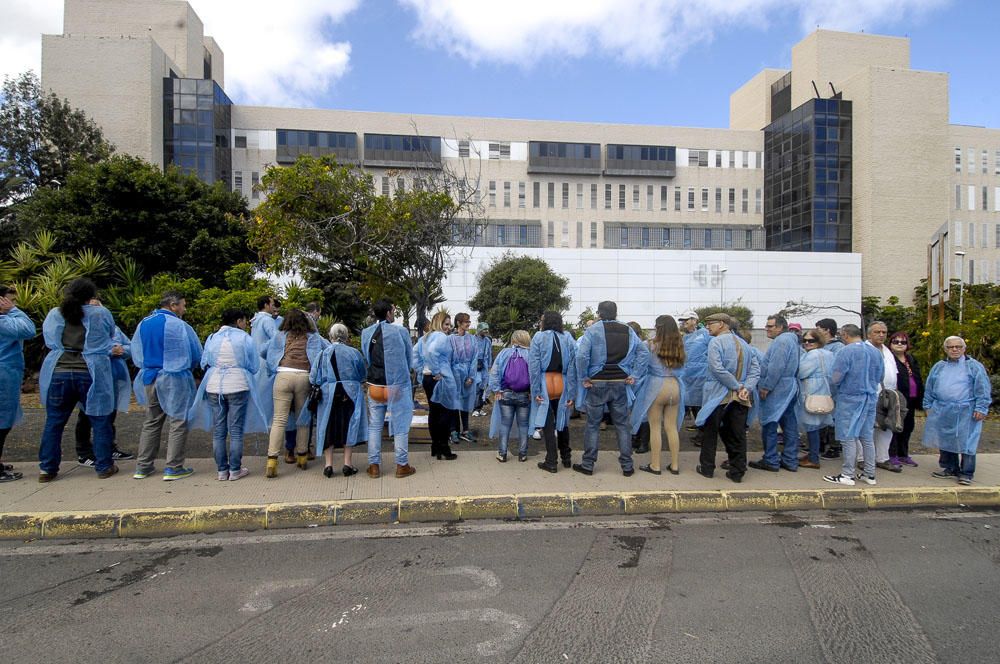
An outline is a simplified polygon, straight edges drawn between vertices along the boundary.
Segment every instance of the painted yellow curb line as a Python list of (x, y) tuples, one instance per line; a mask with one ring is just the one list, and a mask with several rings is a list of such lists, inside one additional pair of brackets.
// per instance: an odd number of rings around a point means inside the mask
[(336, 525), (455, 521), (483, 519), (526, 519), (583, 516), (606, 516), (672, 513), (847, 509), (1000, 507), (1000, 487), (961, 487), (953, 488), (910, 488), (779, 490), (731, 490), (543, 493), (281, 503), (262, 505), (235, 505), (176, 508), (64, 512), (0, 513), (0, 540), (160, 537), (196, 533), (332, 526)]

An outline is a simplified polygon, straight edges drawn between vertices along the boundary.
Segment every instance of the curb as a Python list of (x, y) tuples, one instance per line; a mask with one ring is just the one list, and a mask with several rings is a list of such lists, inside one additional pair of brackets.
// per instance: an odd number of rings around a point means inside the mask
[(108, 538), (144, 538), (227, 531), (246, 531), (361, 524), (381, 524), (499, 519), (523, 520), (550, 517), (610, 516), (714, 512), (813, 510), (852, 510), (918, 508), (1000, 507), (1000, 487), (774, 490), (596, 492), (408, 498), (252, 505), (236, 505), (154, 509), (133, 509), (87, 512), (0, 513), (0, 540)]

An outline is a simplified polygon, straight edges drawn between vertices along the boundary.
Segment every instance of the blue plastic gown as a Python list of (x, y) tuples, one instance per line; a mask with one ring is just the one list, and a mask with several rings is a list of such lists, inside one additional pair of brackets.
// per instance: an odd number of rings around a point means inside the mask
[(797, 409), (797, 420), (803, 431), (814, 431), (833, 424), (833, 412), (823, 415), (808, 413), (805, 409), (805, 401), (807, 396), (814, 395), (832, 395), (830, 384), (830, 378), (835, 360), (835, 355), (821, 348), (808, 351), (802, 355), (799, 364), (798, 376), (800, 387)]
[[(543, 428), (547, 419), (549, 398), (545, 378), (545, 370), (551, 361), (553, 349), (553, 341), (558, 338), (562, 358), (563, 390), (556, 413), (555, 430), (560, 431), (566, 427), (571, 413), (567, 403), (577, 394), (575, 353), (576, 349), (575, 339), (567, 332), (558, 333), (551, 330), (545, 330), (533, 335), (529, 350), (529, 373), (531, 380), (531, 416), (530, 420), (535, 428)], [(543, 403), (538, 405), (534, 399), (542, 395)]]
[[(698, 413), (696, 424), (702, 426), (733, 389), (737, 390), (741, 384), (749, 391), (752, 405), (747, 419), (748, 423), (753, 421), (757, 405), (756, 391), (760, 373), (759, 363), (750, 346), (735, 334), (727, 333), (712, 337), (708, 347), (707, 356), (708, 372), (703, 387), (702, 405)], [(742, 362), (737, 366), (742, 353)]]
[[(264, 365), (256, 376), (258, 398), (268, 424), (273, 420), (273, 385), (279, 364), (284, 355), (287, 333), (279, 330), (270, 340), (264, 354)], [(318, 361), (325, 347), (322, 339), (318, 333), (309, 332), (307, 335), (306, 352), (311, 368)], [(308, 410), (303, 407), (303, 412), (288, 418), (287, 430), (293, 430), (298, 426), (306, 426), (310, 419)]]
[(410, 368), (413, 363), (413, 352), (409, 332), (401, 326), (381, 321), (362, 330), (361, 339), (365, 365), (370, 365), (369, 349), (371, 340), (378, 326), (382, 326), (384, 361), (388, 396), (387, 400), (389, 428), (390, 436), (406, 433), (410, 430), (413, 414), (413, 394), (410, 373)]
[(793, 332), (784, 332), (774, 339), (760, 361), (761, 371), (757, 390), (764, 389), (769, 390), (768, 397), (760, 399), (758, 413), (761, 425), (777, 422), (786, 409), (797, 400), (799, 389), (797, 374), (801, 350), (798, 337)]
[(707, 356), (707, 349), (712, 338), (706, 329), (700, 328), (693, 332), (685, 334), (683, 338), (686, 357), (683, 380), (685, 388), (685, 406), (697, 407), (702, 405), (703, 386), (708, 373)]
[(859, 438), (869, 439), (873, 435), (877, 395), (884, 371), (884, 365), (881, 353), (871, 345), (860, 342), (856, 342), (847, 345), (836, 355), (830, 379), (832, 388), (835, 392), (834, 422), (836, 439), (841, 441)]
[(477, 335), (475, 336), (478, 346), (478, 361), (481, 362), (482, 368), (478, 371), (479, 377), (479, 389), (482, 390), (487, 386), (489, 373), (493, 362), (493, 352), (492, 354), (493, 340), (489, 336), (481, 337)]
[(330, 358), (336, 353), (337, 365), (340, 376), (340, 384), (349, 398), (353, 401), (354, 406), (348, 428), (347, 441), (349, 445), (366, 442), (368, 438), (368, 422), (365, 405), (365, 397), (362, 385), (366, 378), (365, 363), (361, 353), (352, 347), (341, 343), (333, 343), (324, 348), (320, 355), (312, 364), (310, 375), (310, 384), (322, 386), (322, 399), (317, 410), (316, 445), (317, 454), (326, 447), (325, 437), (332, 409), (332, 403), (338, 382)]
[(834, 338), (824, 345), (823, 349), (835, 356), (845, 347), (844, 343), (836, 338)]
[(131, 357), (131, 340), (116, 326), (113, 338), (113, 343), (121, 345), (124, 351), (122, 356), (110, 356), (115, 393), (116, 409), (120, 412), (128, 412), (132, 393), (132, 387), (127, 362)]
[[(664, 365), (654, 353), (651, 343), (646, 342), (650, 349), (650, 359), (646, 376), (637, 384), (636, 397), (630, 416), (630, 421), (633, 434), (637, 433), (642, 424), (647, 418), (648, 411), (662, 388), (664, 382), (669, 376), (678, 379), (681, 405), (685, 403), (686, 389), (684, 378), (686, 367), (670, 368)], [(685, 413), (684, 408), (678, 408), (676, 425), (679, 432), (682, 426)]]
[(447, 336), (443, 332), (435, 331), (422, 337), (424, 362), (434, 376), (440, 376), (431, 395), (431, 401), (438, 403), (448, 409), (457, 410), (461, 404), (452, 371), (452, 347)]
[[(110, 357), (116, 327), (111, 312), (101, 306), (85, 305), (82, 324), (85, 330), (84, 346), (82, 356), (88, 367), (92, 383), (87, 395), (85, 413), (89, 415), (108, 416), (115, 408), (115, 388)], [(43, 322), (43, 335), (45, 343), (50, 351), (43, 362), (39, 376), (40, 399), (42, 404), (46, 403), (48, 389), (58, 361), (64, 351), (62, 337), (66, 323), (58, 308), (52, 308)]]
[(140, 369), (133, 384), (137, 402), (141, 405), (147, 405), (145, 390), (142, 379), (144, 364), (142, 338), (144, 322), (158, 316), (165, 316), (163, 332), (164, 336), (163, 365), (154, 384), (160, 407), (170, 417), (176, 419), (186, 419), (196, 391), (193, 376), (191, 370), (200, 364), (202, 349), (200, 342), (193, 328), (178, 317), (163, 310), (157, 310), (138, 325), (132, 339), (131, 350), (133, 364)]
[[(599, 373), (605, 365), (607, 358), (607, 345), (604, 327), (606, 322), (622, 322), (599, 320), (589, 327), (577, 343), (576, 365), (577, 373), (577, 393), (575, 402), (581, 409), (586, 403), (587, 388), (583, 386), (583, 381)], [(624, 359), (619, 363), (619, 367), (629, 376), (638, 382), (645, 374), (649, 360), (649, 349), (629, 327), (629, 349)], [(625, 385), (629, 408), (635, 399), (634, 385)]]
[[(453, 378), (458, 398), (456, 411), (470, 412), (474, 409), (476, 397), (479, 388), (481, 375), (477, 368), (477, 362), (482, 348), (474, 335), (468, 334), (460, 335), (454, 334), (447, 337), (452, 349), (451, 358)], [(466, 380), (471, 380), (470, 384), (466, 384)]]
[[(249, 388), (249, 400), (244, 423), (244, 433), (261, 433), (269, 430), (269, 421), (265, 416), (258, 392), (254, 388), (256, 377), (261, 368), (261, 360), (252, 338), (244, 331), (238, 328), (226, 326), (209, 336), (206, 340), (201, 360), (201, 367), (206, 370), (188, 414), (188, 419), (192, 426), (208, 431), (213, 430), (213, 414), (206, 387), (218, 372), (241, 372)], [(237, 366), (220, 368), (218, 356), (225, 340), (230, 341)]]
[(261, 357), (265, 356), (269, 344), (271, 340), (278, 332), (278, 322), (269, 314), (263, 311), (258, 311), (250, 321), (251, 331), (251, 336), (257, 350)]
[[(495, 394), (501, 392), (502, 378), (510, 360), (515, 354), (520, 355), (528, 364), (530, 377), (530, 363), (529, 350), (519, 347), (509, 347), (500, 351), (495, 360), (489, 374), (489, 391)], [(498, 397), (494, 405), (491, 416), (489, 434), (490, 439), (498, 437), (501, 423), (501, 410)], [(518, 429), (517, 422), (515, 417), (511, 430)], [(531, 420), (529, 414), (529, 428)]]
[(20, 403), (21, 388), (25, 365), (23, 351), (23, 342), (34, 337), (36, 332), (35, 326), (28, 316), (15, 307), (6, 314), (0, 315), (0, 428), (5, 429), (11, 428), (20, 422), (23, 416)]
[(924, 445), (959, 454), (975, 455), (982, 429), (982, 421), (973, 420), (973, 412), (987, 414), (991, 401), (991, 385), (984, 365), (972, 358), (964, 357), (957, 362), (939, 361), (933, 366), (925, 384), (923, 407), (927, 414), (923, 440)]

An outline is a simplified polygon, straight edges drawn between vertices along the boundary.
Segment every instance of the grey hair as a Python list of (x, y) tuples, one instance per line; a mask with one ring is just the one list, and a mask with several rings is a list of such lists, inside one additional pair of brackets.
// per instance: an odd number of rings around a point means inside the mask
[(884, 326), (888, 331), (888, 327), (885, 322), (878, 320), (872, 322), (868, 325), (866, 329), (866, 333), (870, 333), (876, 325)]
[(953, 335), (947, 337), (943, 342), (943, 347), (946, 347), (949, 341), (956, 340), (960, 341), (963, 347), (963, 348), (967, 347), (967, 343), (962, 337)]
[(346, 325), (338, 322), (332, 325), (329, 330), (328, 337), (333, 342), (347, 343), (349, 340), (350, 332)]

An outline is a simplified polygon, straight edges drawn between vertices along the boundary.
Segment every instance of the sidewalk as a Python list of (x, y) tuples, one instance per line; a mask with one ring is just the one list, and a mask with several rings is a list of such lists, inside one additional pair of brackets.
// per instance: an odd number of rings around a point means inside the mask
[[(588, 477), (562, 467), (553, 475), (536, 468), (540, 453), (519, 464), (515, 456), (505, 464), (498, 463), (490, 452), (460, 450), (457, 461), (436, 461), (422, 445), (410, 454), (417, 474), (405, 479), (394, 478), (391, 452), (383, 457), (384, 476), (375, 481), (365, 474), (365, 454), (357, 455), (358, 475), (323, 477), (321, 460), (314, 461), (306, 472), (282, 462), (277, 480), (263, 478), (264, 458), (247, 456), (243, 461), (253, 474), (236, 482), (219, 482), (212, 459), (189, 459), (196, 474), (183, 480), (165, 483), (159, 473), (144, 480), (132, 480), (135, 461), (120, 462), (121, 473), (108, 480), (98, 480), (93, 470), (65, 462), (56, 482), (38, 484), (36, 464), (16, 464), (26, 478), (0, 486), (0, 539), (169, 536), (183, 533), (325, 526), (342, 524), (464, 520), (482, 518), (528, 518), (745, 510), (860, 509), (895, 507), (1000, 507), (1000, 455), (978, 454), (976, 480), (970, 488), (929, 476), (937, 467), (935, 455), (918, 455), (919, 468), (906, 468), (902, 473), (878, 472), (878, 484), (841, 488), (822, 481), (822, 475), (839, 472), (839, 461), (823, 461), (824, 469), (774, 473), (750, 470), (741, 484), (732, 484), (718, 469), (713, 480), (696, 474), (697, 452), (681, 452), (681, 474), (656, 476), (637, 471), (630, 479), (621, 474), (615, 453), (602, 452), (594, 475)], [(636, 455), (636, 466), (646, 462), (649, 455)]]

